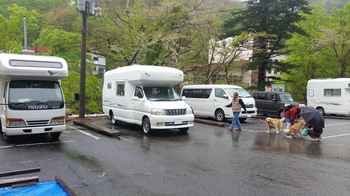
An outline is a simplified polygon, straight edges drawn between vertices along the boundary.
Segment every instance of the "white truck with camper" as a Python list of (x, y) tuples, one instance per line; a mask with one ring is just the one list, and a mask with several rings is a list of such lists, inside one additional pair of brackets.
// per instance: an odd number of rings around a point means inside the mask
[(244, 121), (248, 118), (255, 117), (257, 114), (257, 110), (255, 100), (250, 94), (250, 93), (243, 88), (239, 86), (233, 85), (188, 85), (183, 87), (181, 95), (187, 104), (189, 104), (193, 110), (195, 116), (204, 117), (208, 117), (213, 118), (218, 121), (225, 121), (225, 119), (230, 119), (233, 115), (232, 108), (226, 106), (232, 101), (233, 93), (237, 92), (246, 106), (247, 112), (242, 111), (240, 118), (241, 121)]
[(144, 65), (132, 65), (119, 68), (106, 72), (104, 77), (103, 96), (103, 111), (108, 116), (114, 125), (119, 121), (140, 125), (144, 133), (147, 134), (152, 130), (173, 129), (178, 129), (186, 135), (189, 128), (193, 126), (194, 116), (190, 107), (185, 102), (180, 99), (175, 90), (175, 87), (183, 82), (184, 76), (183, 72), (177, 69), (169, 67)]
[(0, 130), (4, 138), (7, 139), (11, 136), (18, 135), (43, 134), (50, 135), (53, 140), (58, 140), (62, 131), (65, 130), (65, 108), (64, 97), (61, 89), (60, 80), (64, 78), (68, 75), (68, 66), (64, 59), (56, 57), (26, 55), (8, 54), (0, 53), (0, 124)]
[(307, 88), (307, 105), (315, 108), (320, 111), (320, 113), (324, 115), (328, 114), (341, 115), (350, 115), (350, 78), (339, 78), (337, 79), (313, 79), (308, 81)]

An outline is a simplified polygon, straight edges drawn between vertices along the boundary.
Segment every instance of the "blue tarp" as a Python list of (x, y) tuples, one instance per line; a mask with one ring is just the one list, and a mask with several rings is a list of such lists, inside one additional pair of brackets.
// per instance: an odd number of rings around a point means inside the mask
[(41, 182), (34, 185), (19, 187), (10, 187), (0, 188), (0, 196), (51, 196), (69, 196), (56, 181), (49, 181), (45, 182)]

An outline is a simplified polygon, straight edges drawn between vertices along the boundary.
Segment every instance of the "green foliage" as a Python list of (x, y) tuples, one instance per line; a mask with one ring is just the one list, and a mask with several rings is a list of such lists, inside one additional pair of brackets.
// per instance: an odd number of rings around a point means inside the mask
[(325, 78), (344, 77), (349, 76), (350, 56), (350, 34), (349, 30), (350, 26), (350, 3), (342, 8), (335, 9), (331, 12), (328, 12), (319, 6), (314, 8), (311, 14), (304, 14), (305, 20), (298, 23), (297, 25), (304, 30), (307, 34), (300, 34), (296, 33), (288, 40), (286, 49), (289, 53), (287, 63), (292, 65), (284, 75), (283, 79), (287, 81), (287, 86), (288, 90), (295, 95), (298, 100), (305, 100), (306, 86), (308, 80), (314, 78)]
[[(102, 91), (102, 80), (96, 77), (97, 76), (88, 75), (86, 81), (86, 96), (87, 98), (86, 103), (87, 113), (97, 113), (101, 112), (102, 108), (101, 102), (102, 98), (101, 99)], [(79, 111), (79, 101), (75, 101), (75, 94), (79, 94), (79, 90), (80, 88), (79, 84), (80, 79), (80, 75), (78, 72), (72, 71), (70, 73), (68, 78), (62, 81), (62, 86), (64, 93), (67, 107), (71, 113), (78, 113)]]
[(255, 69), (258, 68), (259, 76), (259, 87), (264, 89), (265, 83), (266, 71), (272, 67), (278, 65), (270, 58), (281, 53), (281, 49), (283, 48), (285, 39), (290, 37), (291, 33), (300, 31), (301, 29), (296, 26), (295, 23), (302, 19), (301, 12), (309, 12), (308, 2), (305, 0), (282, 1), (278, 0), (248, 0), (246, 9), (240, 10), (234, 10), (229, 18), (224, 22), (223, 30), (227, 36), (233, 36), (238, 34), (243, 31), (253, 33), (257, 35), (254, 40), (254, 52), (251, 65), (251, 68)]
[(8, 7), (8, 11), (10, 15), (6, 17), (0, 15), (0, 50), (11, 52), (17, 52), (21, 51), (23, 43), (23, 30), (22, 32), (23, 24), (23, 17), (25, 16), (27, 20), (28, 35), (31, 40), (35, 40), (38, 36), (40, 28), (41, 28), (40, 23), (40, 17), (39, 13), (33, 10), (29, 10), (23, 7), (20, 7), (16, 5), (12, 5)]
[(78, 71), (78, 66), (80, 59), (80, 34), (73, 32), (67, 32), (61, 29), (57, 29), (53, 27), (47, 27), (41, 30), (39, 38), (36, 40), (35, 45), (38, 47), (45, 47), (49, 48), (49, 55), (59, 56), (65, 58), (68, 62), (72, 71)]

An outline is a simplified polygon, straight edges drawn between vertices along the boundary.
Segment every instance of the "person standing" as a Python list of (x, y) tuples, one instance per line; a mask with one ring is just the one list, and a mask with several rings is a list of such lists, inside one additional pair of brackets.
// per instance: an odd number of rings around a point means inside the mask
[(236, 92), (235, 92), (231, 103), (228, 105), (226, 106), (228, 107), (232, 107), (233, 116), (231, 125), (230, 126), (230, 130), (237, 129), (239, 131), (241, 131), (240, 117), (241, 109), (243, 108), (245, 112), (247, 112), (246, 107), (244, 103), (240, 98), (238, 93)]

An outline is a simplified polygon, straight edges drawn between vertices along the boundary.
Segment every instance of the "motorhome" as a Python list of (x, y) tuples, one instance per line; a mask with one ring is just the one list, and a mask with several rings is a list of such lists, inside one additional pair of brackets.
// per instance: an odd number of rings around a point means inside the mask
[(320, 111), (323, 115), (327, 114), (344, 115), (350, 115), (350, 78), (340, 78), (336, 79), (313, 79), (308, 81), (307, 88), (307, 105), (315, 108)]
[(248, 118), (257, 116), (257, 111), (254, 98), (243, 88), (239, 86), (233, 85), (189, 85), (183, 87), (181, 95), (184, 98), (185, 102), (191, 106), (195, 115), (195, 116), (206, 117), (210, 117), (215, 119), (218, 121), (223, 121), (226, 119), (232, 118), (233, 115), (231, 107), (225, 107), (232, 101), (233, 93), (238, 92), (242, 100), (245, 104), (247, 109), (247, 113), (242, 110), (241, 117), (241, 121), (244, 121)]
[(26, 55), (8, 54), (0, 54), (0, 113), (1, 133), (6, 140), (11, 136), (17, 135), (40, 134), (44, 133), (50, 135), (55, 140), (59, 139), (61, 133), (65, 128), (65, 108), (64, 97), (61, 89), (60, 80), (64, 78), (68, 75), (68, 69), (66, 61), (62, 58), (54, 57)]
[(185, 102), (180, 99), (175, 90), (175, 87), (183, 82), (184, 76), (183, 72), (174, 68), (160, 66), (142, 65), (132, 65), (119, 68), (106, 72), (104, 76), (103, 99), (103, 110), (105, 114), (109, 116), (114, 125), (120, 121), (140, 125), (144, 133), (147, 134), (152, 130), (173, 129), (180, 129), (180, 132), (187, 133), (188, 129), (193, 126), (194, 116), (190, 107)]

